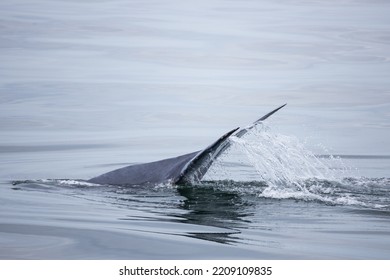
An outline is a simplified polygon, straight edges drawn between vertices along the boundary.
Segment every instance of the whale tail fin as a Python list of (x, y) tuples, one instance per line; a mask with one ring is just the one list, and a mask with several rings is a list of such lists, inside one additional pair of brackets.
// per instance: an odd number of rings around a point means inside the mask
[(268, 113), (254, 122), (250, 125), (239, 130), (234, 136), (240, 138), (250, 131), (252, 129), (258, 124), (265, 120), (272, 115), (282, 108), (288, 104), (286, 102), (285, 104), (279, 107)]
[(186, 164), (183, 169), (180, 175), (175, 181), (176, 184), (190, 184), (194, 182), (199, 182), (205, 174), (215, 160), (225, 151), (231, 146), (231, 142), (229, 140), (229, 136), (233, 135), (240, 138), (248, 132), (253, 128), (259, 123), (263, 121), (276, 112), (288, 104), (284, 104), (265, 115), (256, 121), (248, 127), (242, 129), (236, 128), (230, 131), (221, 137), (215, 142), (207, 148), (203, 150)]
[(267, 119), (269, 117), (275, 113), (279, 110), (287, 105), (287, 103), (285, 103), (285, 104), (277, 108), (265, 115), (254, 122), (254, 124), (256, 124)]
[(235, 128), (222, 136), (212, 144), (203, 150), (176, 157), (148, 163), (126, 166), (100, 175), (89, 180), (89, 182), (101, 184), (128, 185), (134, 185), (154, 183), (172, 182), (176, 184), (190, 184), (199, 182), (203, 177), (214, 161), (225, 151), (232, 145), (229, 139), (230, 136), (241, 137), (254, 128), (258, 124), (263, 121), (286, 105), (284, 104), (259, 119), (249, 126), (241, 129)]

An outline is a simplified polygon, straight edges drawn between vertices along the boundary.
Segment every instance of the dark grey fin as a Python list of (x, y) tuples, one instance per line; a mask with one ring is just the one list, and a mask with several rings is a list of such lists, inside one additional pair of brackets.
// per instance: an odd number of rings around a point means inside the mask
[(265, 120), (270, 116), (279, 110), (287, 105), (287, 103), (285, 103), (285, 104), (279, 107), (265, 115), (253, 123), (255, 124), (257, 123)]
[(252, 129), (258, 124), (263, 121), (282, 108), (287, 105), (287, 103), (270, 112), (257, 120), (254, 123), (247, 127), (242, 129), (237, 128), (227, 133), (220, 138), (213, 144), (201, 152), (184, 166), (183, 170), (179, 178), (174, 182), (177, 184), (190, 184), (198, 182), (201, 180), (215, 159), (225, 152), (231, 145), (230, 141), (228, 139), (232, 134), (238, 130), (238, 132), (233, 135), (240, 138)]
[(211, 165), (215, 158), (215, 156), (220, 154), (220, 150), (226, 142), (227, 138), (239, 129), (239, 127), (230, 131), (222, 136), (215, 142), (199, 153), (183, 167), (182, 171), (179, 177), (173, 182), (180, 185), (187, 184), (191, 184), (195, 182), (199, 182), (205, 174)]
[(256, 121), (251, 125), (237, 132), (238, 128), (232, 130), (221, 137), (215, 142), (204, 150), (187, 154), (177, 157), (143, 164), (139, 164), (125, 167), (100, 175), (89, 180), (91, 182), (101, 184), (128, 185), (169, 182), (179, 184), (190, 184), (198, 182), (201, 180), (216, 158), (217, 158), (227, 149), (231, 146), (229, 138), (234, 132), (236, 137), (241, 137), (244, 135), (259, 123), (266, 119), (287, 104), (285, 104), (267, 114)]
[(250, 125), (244, 128), (243, 128), (237, 132), (234, 136), (240, 138), (243, 136), (258, 124), (265, 120), (276, 112), (282, 108), (287, 105), (287, 103), (279, 107), (268, 113), (254, 122)]
[[(254, 123), (246, 127), (239, 130), (234, 136), (240, 138), (250, 131), (252, 129), (257, 125), (282, 108), (287, 105), (287, 103), (283, 105), (270, 112), (254, 122)], [(224, 152), (231, 146), (231, 143), (229, 141), (225, 141), (220, 149), (218, 154), (215, 155), (215, 159), (216, 158), (222, 154)]]

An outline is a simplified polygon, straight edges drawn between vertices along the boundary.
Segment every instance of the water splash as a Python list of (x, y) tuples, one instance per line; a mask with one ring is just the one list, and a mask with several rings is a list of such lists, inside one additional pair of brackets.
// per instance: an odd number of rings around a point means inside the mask
[(238, 162), (242, 165), (250, 166), (256, 172), (257, 180), (261, 181), (265, 181), (270, 185), (279, 186), (277, 187), (289, 185), (302, 186), (302, 181), (311, 178), (334, 180), (344, 177), (347, 170), (343, 165), (341, 159), (330, 156), (329, 158), (320, 158), (306, 148), (303, 143), (293, 136), (288, 136), (273, 132), (269, 127), (263, 124), (259, 124), (254, 128), (243, 138), (231, 137), (231, 148), (227, 154), (219, 159), (215, 164), (214, 169), (211, 170), (212, 178), (217, 174), (224, 174), (231, 173), (231, 171), (226, 171), (230, 162)]
[[(319, 157), (309, 150), (305, 146), (298, 138), (273, 132), (268, 126), (261, 124), (254, 128), (243, 138), (231, 137), (231, 147), (226, 154), (217, 160), (207, 175), (206, 180), (224, 180), (229, 179), (236, 182), (241, 181), (251, 181), (260, 183), (242, 183), (241, 193), (250, 192), (261, 198), (286, 199), (293, 199), (307, 201), (316, 201), (332, 205), (356, 205), (373, 208), (386, 208), (390, 206), (389, 180), (384, 178), (385, 182), (364, 178), (352, 178), (351, 168), (345, 165), (341, 158), (332, 156), (324, 157)], [(229, 181), (224, 181), (226, 186), (230, 186)], [(233, 185), (237, 191), (237, 184)], [(380, 194), (377, 192), (385, 192)]]

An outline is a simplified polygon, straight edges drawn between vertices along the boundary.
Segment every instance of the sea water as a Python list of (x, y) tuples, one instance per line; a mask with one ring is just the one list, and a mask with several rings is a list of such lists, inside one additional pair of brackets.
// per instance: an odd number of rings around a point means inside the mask
[[(389, 49), (390, 5), (385, 1), (265, 1), (235, 1), (219, 0), (197, 1), (82, 1), (14, 0), (0, 2), (0, 259), (390, 259), (390, 145)], [(91, 184), (86, 182), (89, 178), (123, 166), (167, 158), (203, 149), (234, 127), (243, 127), (285, 102), (287, 106), (243, 138), (231, 137), (231, 148), (214, 163), (202, 182), (193, 186), (176, 186), (168, 183), (129, 187)]]

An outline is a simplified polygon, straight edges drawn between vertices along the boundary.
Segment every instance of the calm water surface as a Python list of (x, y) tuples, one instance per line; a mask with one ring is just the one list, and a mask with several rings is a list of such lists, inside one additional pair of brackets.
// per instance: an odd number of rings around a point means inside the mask
[[(386, 1), (351, 0), (341, 1), (229, 1), (225, 0), (177, 1), (45, 1), (5, 0), (0, 5), (0, 259), (390, 259), (390, 253), (390, 78), (389, 50), (390, 42), (390, 4)], [(243, 141), (235, 139), (231, 150), (214, 164), (202, 184), (195, 186), (173, 186), (169, 184), (126, 187), (93, 185), (84, 181), (94, 176), (126, 165), (162, 159), (202, 149), (232, 128), (246, 125), (286, 101), (289, 105)]]

